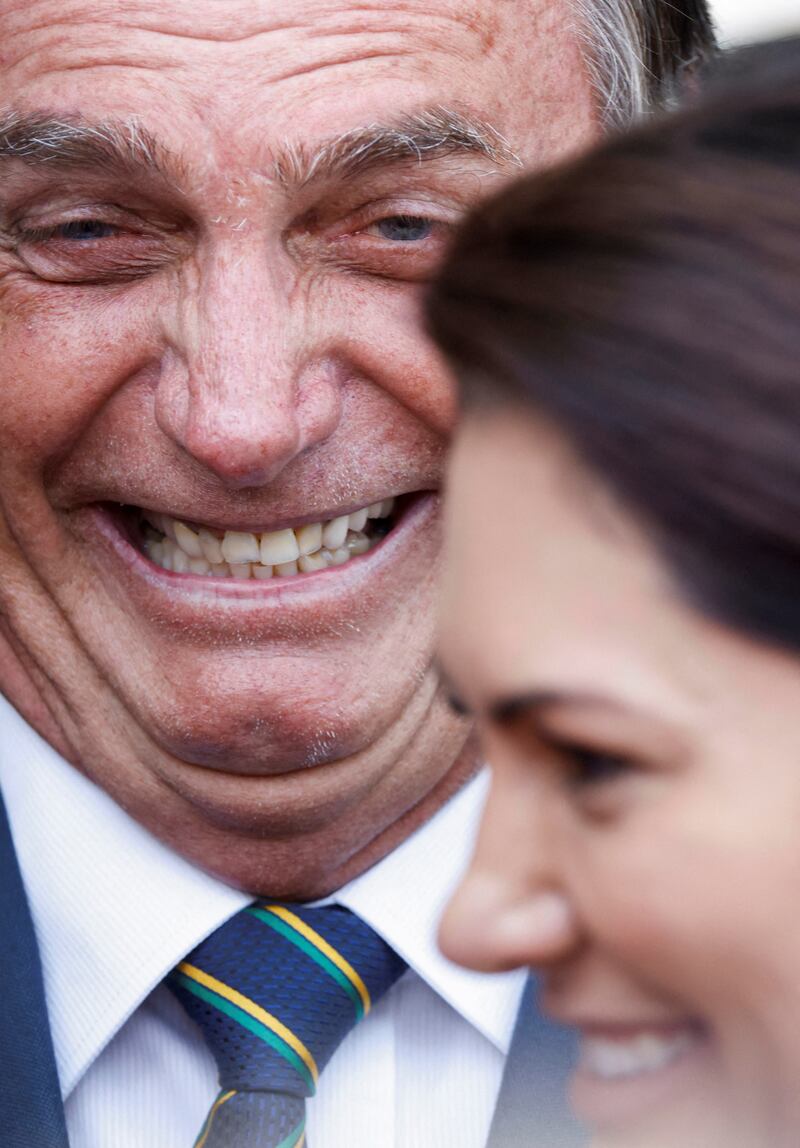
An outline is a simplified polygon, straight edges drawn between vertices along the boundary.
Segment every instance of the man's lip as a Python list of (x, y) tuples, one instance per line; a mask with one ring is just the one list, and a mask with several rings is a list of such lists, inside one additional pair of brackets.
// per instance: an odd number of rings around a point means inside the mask
[(234, 531), (260, 534), (289, 529), (297, 529), (305, 525), (333, 520), (339, 517), (355, 513), (365, 507), (393, 498), (403, 503), (415, 497), (436, 492), (428, 489), (412, 488), (407, 490), (392, 491), (340, 505), (333, 509), (315, 510), (309, 513), (272, 517), (266, 512), (257, 519), (251, 510), (243, 514), (240, 508), (222, 512), (204, 512), (203, 508), (182, 506), (175, 502), (168, 505), (158, 502), (125, 502), (119, 499), (109, 502), (97, 501), (111, 510), (115, 508), (138, 512), (144, 515), (164, 515), (194, 527), (205, 528), (218, 532)]
[(438, 498), (435, 493), (424, 492), (409, 499), (394, 528), (367, 553), (353, 559), (343, 566), (287, 578), (275, 578), (264, 582), (168, 572), (155, 565), (135, 546), (115, 514), (99, 503), (83, 509), (76, 514), (79, 534), (93, 536), (121, 562), (121, 570), (129, 571), (127, 583), (144, 605), (153, 606), (161, 620), (173, 615), (175, 623), (190, 624), (200, 616), (208, 620), (208, 607), (216, 603), (248, 605), (260, 612), (273, 605), (288, 619), (290, 602), (306, 609), (324, 601), (331, 607), (360, 594), (396, 562), (410, 539), (419, 538), (427, 530), (438, 507)]

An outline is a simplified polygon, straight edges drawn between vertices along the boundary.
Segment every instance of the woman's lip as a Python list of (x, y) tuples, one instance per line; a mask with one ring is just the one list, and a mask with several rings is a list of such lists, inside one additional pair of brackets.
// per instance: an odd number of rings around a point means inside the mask
[(576, 1016), (547, 1009), (547, 1014), (559, 1024), (570, 1027), (578, 1031), (580, 1035), (621, 1040), (629, 1039), (645, 1033), (667, 1036), (687, 1030), (701, 1034), (705, 1030), (701, 1021), (689, 1016), (681, 1016), (665, 1017), (661, 1015), (650, 1017), (604, 1017), (598, 1014)]
[(694, 1021), (645, 1024), (596, 1022), (580, 1026), (582, 1040), (580, 1061), (570, 1083), (570, 1101), (578, 1117), (590, 1125), (600, 1128), (623, 1125), (646, 1119), (652, 1109), (672, 1103), (677, 1092), (696, 1084), (704, 1060), (711, 1056), (711, 1042), (707, 1033)]

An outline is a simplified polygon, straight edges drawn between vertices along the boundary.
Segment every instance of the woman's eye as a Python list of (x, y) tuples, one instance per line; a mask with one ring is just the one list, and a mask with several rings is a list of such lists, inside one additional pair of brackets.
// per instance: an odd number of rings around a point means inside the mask
[(432, 221), (424, 217), (408, 215), (395, 215), (386, 217), (371, 224), (367, 231), (391, 242), (407, 243), (423, 241), (431, 236), (433, 227)]
[(567, 748), (562, 751), (568, 763), (570, 782), (576, 788), (586, 787), (611, 782), (632, 771), (634, 767), (629, 759), (610, 753), (576, 746)]

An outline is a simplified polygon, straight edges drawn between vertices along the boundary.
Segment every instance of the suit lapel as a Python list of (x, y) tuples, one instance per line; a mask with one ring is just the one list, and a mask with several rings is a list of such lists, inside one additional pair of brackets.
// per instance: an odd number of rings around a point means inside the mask
[(3, 997), (0, 1012), (0, 1142), (6, 1148), (69, 1148), (47, 1014), (39, 953), (4, 806), (0, 797), (0, 991)]
[(566, 1082), (575, 1060), (575, 1037), (570, 1031), (547, 1020), (537, 1008), (535, 982), (529, 979), (522, 999), (490, 1132), (487, 1148), (576, 1148), (587, 1143), (586, 1133), (570, 1113), (566, 1096)]

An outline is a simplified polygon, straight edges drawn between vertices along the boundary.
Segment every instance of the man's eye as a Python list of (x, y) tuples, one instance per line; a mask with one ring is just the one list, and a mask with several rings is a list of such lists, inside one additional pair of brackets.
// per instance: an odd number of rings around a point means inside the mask
[(98, 220), (87, 219), (70, 221), (55, 227), (49, 232), (52, 238), (64, 240), (81, 241), (101, 239), (111, 237), (117, 233), (117, 229), (113, 226)]
[(159, 269), (171, 255), (174, 250), (163, 232), (134, 223), (132, 227), (88, 216), (57, 223), (19, 228), (16, 247), (17, 253), (30, 272), (43, 281), (59, 283), (94, 284), (138, 279)]
[(367, 231), (389, 241), (404, 243), (418, 242), (431, 236), (433, 228), (432, 221), (423, 217), (408, 215), (395, 215), (386, 217), (371, 224)]
[(576, 788), (580, 788), (609, 783), (631, 772), (635, 767), (629, 759), (615, 754), (578, 746), (564, 747), (561, 751), (568, 765), (570, 783)]

